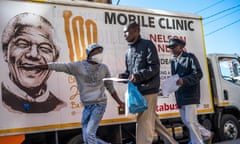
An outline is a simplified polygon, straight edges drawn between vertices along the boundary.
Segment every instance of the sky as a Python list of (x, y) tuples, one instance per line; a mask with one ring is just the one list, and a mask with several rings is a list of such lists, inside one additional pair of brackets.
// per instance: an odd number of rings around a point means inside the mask
[[(233, 54), (235, 53), (240, 54), (240, 0), (120, 0), (118, 5), (123, 6), (128, 6), (132, 7), (141, 8), (161, 10), (165, 10), (179, 12), (189, 13), (196, 14), (202, 16), (203, 20), (203, 25), (206, 50), (207, 54), (214, 53), (222, 53)], [(117, 5), (118, 0), (112, 0), (113, 5)]]

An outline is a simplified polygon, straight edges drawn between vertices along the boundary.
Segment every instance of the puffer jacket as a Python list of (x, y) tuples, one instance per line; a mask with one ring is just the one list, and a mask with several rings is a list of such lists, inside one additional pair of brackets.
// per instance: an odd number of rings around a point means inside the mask
[(160, 74), (160, 68), (159, 59), (156, 47), (155, 46), (152, 42), (153, 41), (143, 39), (139, 37), (138, 41), (135, 43), (128, 46), (130, 46), (126, 54), (126, 67), (125, 76), (129, 76), (133, 74), (136, 78), (136, 82), (134, 83), (138, 88), (138, 89), (143, 95), (157, 93), (159, 92), (160, 81), (160, 77), (159, 72)]
[(200, 65), (198, 60), (194, 54), (190, 53), (183, 52), (177, 64), (177, 66), (175, 69), (175, 63), (173, 60), (171, 63), (171, 67), (172, 75), (178, 74), (180, 78), (184, 79), (183, 80), (183, 84), (175, 93), (176, 101), (179, 107), (183, 106), (184, 105), (195, 104), (199, 104), (200, 102), (200, 81), (203, 75)]

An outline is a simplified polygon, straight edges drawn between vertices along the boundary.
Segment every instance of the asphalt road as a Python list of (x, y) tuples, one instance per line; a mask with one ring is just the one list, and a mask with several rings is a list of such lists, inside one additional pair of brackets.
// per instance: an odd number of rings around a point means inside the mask
[(240, 144), (240, 139), (238, 139), (236, 140), (226, 141), (218, 143), (213, 143), (216, 144)]

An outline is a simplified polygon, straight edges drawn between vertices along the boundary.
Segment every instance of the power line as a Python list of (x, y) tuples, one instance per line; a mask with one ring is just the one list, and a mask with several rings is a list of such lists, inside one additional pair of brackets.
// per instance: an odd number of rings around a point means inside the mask
[(120, 1), (121, 0), (118, 0), (116, 4), (117, 5), (119, 5)]
[(238, 10), (233, 11), (230, 13), (224, 15), (220, 17), (210, 21), (206, 23), (204, 23), (205, 26), (211, 23), (221, 19), (227, 16), (237, 12), (240, 11), (240, 9), (236, 9)]
[(204, 18), (202, 19), (205, 20), (220, 14), (233, 9), (239, 7), (240, 7), (240, 5), (235, 5), (237, 6), (234, 6), (230, 8), (220, 11), (214, 14)]
[(197, 11), (198, 12), (194, 12), (197, 14), (210, 8), (224, 1), (225, 0), (221, 0), (217, 2), (202, 9)]
[(214, 33), (226, 28), (238, 22), (240, 22), (240, 19), (237, 20), (229, 24), (224, 26), (209, 33), (205, 34), (205, 36), (208, 36), (213, 34)]

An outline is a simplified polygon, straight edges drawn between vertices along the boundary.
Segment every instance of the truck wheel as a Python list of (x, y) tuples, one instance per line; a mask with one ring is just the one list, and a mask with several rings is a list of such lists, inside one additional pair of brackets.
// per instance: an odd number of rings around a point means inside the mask
[(83, 142), (82, 135), (77, 135), (75, 136), (71, 139), (69, 140), (67, 144), (83, 144)]
[(236, 139), (240, 136), (239, 129), (240, 131), (240, 126), (237, 119), (233, 115), (229, 114), (225, 114), (225, 116), (224, 114), (221, 120), (220, 127), (219, 137), (220, 135), (220, 140), (223, 140)]
[(211, 130), (213, 126), (212, 127), (212, 123), (210, 119), (209, 118), (205, 118), (207, 119), (204, 119), (201, 123), (206, 129)]

